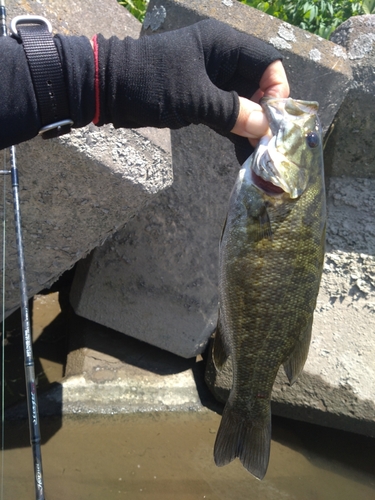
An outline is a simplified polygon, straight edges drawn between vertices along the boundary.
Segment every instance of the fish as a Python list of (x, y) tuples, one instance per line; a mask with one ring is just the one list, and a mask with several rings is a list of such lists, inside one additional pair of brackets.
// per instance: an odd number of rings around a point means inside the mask
[(288, 98), (264, 97), (260, 103), (269, 121), (270, 133), (261, 138), (256, 150), (245, 162), (240, 170), (229, 200), (229, 206), (220, 242), (219, 259), (219, 314), (212, 350), (212, 358), (215, 369), (219, 373), (230, 356), (233, 376), (232, 387), (224, 408), (214, 447), (214, 460), (217, 466), (224, 466), (238, 457), (246, 469), (258, 479), (264, 479), (269, 463), (271, 436), (271, 393), (278, 370), (282, 364), (291, 386), (303, 370), (309, 349), (313, 320), (323, 267), (325, 246), (326, 206), (321, 126), (318, 115), (319, 103)]

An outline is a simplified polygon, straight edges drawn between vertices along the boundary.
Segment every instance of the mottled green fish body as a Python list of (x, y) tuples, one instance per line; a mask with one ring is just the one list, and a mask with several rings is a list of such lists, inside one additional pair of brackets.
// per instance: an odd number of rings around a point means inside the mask
[(282, 364), (291, 383), (295, 381), (302, 370), (307, 357), (310, 342), (313, 316), (320, 284), (324, 254), (326, 211), (321, 128), (317, 114), (318, 103), (288, 99), (264, 98), (261, 103), (269, 120), (272, 136), (263, 138), (253, 155), (244, 163), (231, 194), (228, 213), (220, 244), (219, 283), (219, 318), (213, 348), (213, 360), (217, 370), (221, 368), (227, 357), (231, 356), (233, 368), (233, 385), (225, 407), (215, 443), (214, 456), (217, 465), (223, 466), (238, 456), (245, 468), (262, 480), (268, 467), (271, 435), (271, 416), (270, 405), (272, 388), (279, 368)]

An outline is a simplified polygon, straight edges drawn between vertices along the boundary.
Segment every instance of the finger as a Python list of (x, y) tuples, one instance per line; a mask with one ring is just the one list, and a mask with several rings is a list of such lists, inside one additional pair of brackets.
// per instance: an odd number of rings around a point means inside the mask
[(280, 98), (285, 98), (289, 97), (290, 90), (289, 85), (285, 71), (281, 61), (277, 60), (270, 64), (265, 71), (260, 81), (259, 87), (260, 91), (263, 95), (268, 96)]
[(243, 97), (239, 97), (240, 103), (240, 108), (237, 120), (232, 130), (233, 133), (251, 139), (258, 139), (263, 136), (266, 135), (269, 129), (269, 125), (265, 114), (260, 105)]

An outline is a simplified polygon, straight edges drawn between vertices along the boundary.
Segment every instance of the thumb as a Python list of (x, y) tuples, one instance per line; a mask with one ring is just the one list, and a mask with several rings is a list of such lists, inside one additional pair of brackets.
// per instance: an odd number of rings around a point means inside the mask
[(258, 139), (267, 134), (269, 127), (268, 121), (262, 107), (258, 104), (243, 97), (239, 97), (240, 105), (239, 113), (235, 125), (231, 131), (236, 134), (251, 139)]

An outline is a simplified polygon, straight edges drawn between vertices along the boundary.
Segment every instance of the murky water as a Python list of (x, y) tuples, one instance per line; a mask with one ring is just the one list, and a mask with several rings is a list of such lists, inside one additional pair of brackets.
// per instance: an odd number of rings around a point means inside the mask
[[(236, 461), (222, 468), (216, 467), (213, 461), (213, 445), (221, 417), (211, 410), (199, 412), (180, 413), (135, 414), (103, 417), (52, 419), (41, 422), (43, 464), (46, 495), (47, 500), (110, 500), (122, 498), (160, 500), (164, 499), (185, 500), (201, 499), (214, 500), (375, 500), (375, 440), (352, 434), (279, 418), (273, 418), (273, 436), (269, 469), (263, 482), (256, 480)], [(41, 387), (60, 379), (63, 374), (64, 354), (64, 322), (61, 316), (56, 294), (34, 300), (34, 329), (36, 369)], [(27, 421), (5, 424), (3, 500), (31, 500), (35, 498), (31, 455)], [(13, 369), (6, 365), (7, 381), (6, 402), (10, 404), (23, 396), (22, 364), (20, 360), (20, 335), (10, 322), (7, 360)]]
[[(246, 472), (238, 461), (219, 469), (213, 464), (212, 451), (220, 416), (207, 411), (203, 413), (179, 414), (136, 414), (124, 416), (75, 420), (65, 420), (60, 428), (60, 421), (41, 422), (45, 441), (42, 447), (46, 495), (48, 500), (112, 500), (121, 498), (162, 500), (168, 498), (179, 500), (237, 500), (241, 499), (262, 500), (371, 500), (375, 499), (374, 442), (361, 437), (280, 419), (275, 419), (269, 471), (261, 483)], [(33, 475), (30, 449), (28, 447), (28, 430), (26, 422), (7, 428), (4, 460), (4, 500), (33, 500)]]

